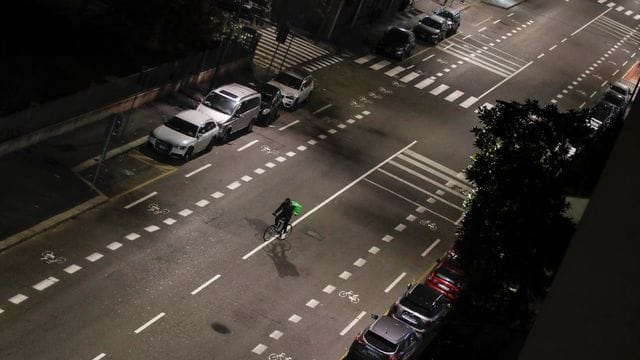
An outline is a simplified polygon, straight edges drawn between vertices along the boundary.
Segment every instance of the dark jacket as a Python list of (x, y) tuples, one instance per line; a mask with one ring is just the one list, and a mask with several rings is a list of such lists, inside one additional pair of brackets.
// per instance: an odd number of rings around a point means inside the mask
[(282, 216), (287, 218), (291, 218), (293, 214), (293, 207), (291, 203), (283, 202), (275, 211), (275, 212), (278, 216)]

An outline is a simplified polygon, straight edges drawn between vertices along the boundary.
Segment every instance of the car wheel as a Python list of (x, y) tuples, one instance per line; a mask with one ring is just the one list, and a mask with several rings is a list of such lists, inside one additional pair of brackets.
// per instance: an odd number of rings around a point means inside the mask
[(251, 133), (253, 130), (254, 125), (255, 121), (256, 120), (251, 120), (250, 122), (245, 129), (246, 131), (246, 133)]
[(227, 143), (230, 137), (230, 129), (226, 128), (228, 129), (225, 129), (222, 135), (221, 137), (220, 135), (220, 142), (224, 144), (225, 143)]
[(183, 156), (183, 161), (186, 162), (190, 161), (192, 158), (193, 152), (193, 148), (191, 147), (189, 147)]
[(299, 103), (298, 99), (296, 98), (292, 104), (290, 108), (290, 111), (294, 111), (297, 110)]
[(206, 151), (209, 152), (210, 152), (215, 144), (215, 138), (212, 138), (208, 144), (207, 143)]
[(309, 102), (312, 94), (312, 92), (309, 92), (309, 93), (305, 99), (304, 102), (305, 104)]

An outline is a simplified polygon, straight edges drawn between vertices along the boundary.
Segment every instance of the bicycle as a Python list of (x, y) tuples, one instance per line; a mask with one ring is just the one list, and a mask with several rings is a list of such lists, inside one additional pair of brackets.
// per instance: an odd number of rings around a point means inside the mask
[(354, 303), (354, 304), (359, 302), (359, 295), (354, 293), (351, 289), (350, 291), (340, 291), (338, 294), (339, 297), (348, 297), (351, 302)]
[(263, 241), (269, 241), (277, 237), (281, 240), (283, 240), (287, 238), (291, 232), (293, 227), (291, 224), (288, 224), (286, 229), (283, 233), (282, 229), (284, 225), (284, 219), (279, 219), (277, 223), (272, 225), (268, 226), (263, 235)]
[(56, 263), (59, 264), (66, 262), (66, 258), (64, 257), (56, 257), (53, 252), (54, 251), (46, 251), (41, 254), (41, 258), (39, 258), (45, 262), (45, 263), (50, 264)]

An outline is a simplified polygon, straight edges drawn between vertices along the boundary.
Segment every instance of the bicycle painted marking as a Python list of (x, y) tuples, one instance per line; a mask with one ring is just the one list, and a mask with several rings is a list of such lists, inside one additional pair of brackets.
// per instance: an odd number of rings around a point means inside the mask
[(155, 215), (164, 214), (170, 213), (169, 212), (169, 210), (165, 208), (161, 208), (158, 204), (152, 203), (148, 205), (147, 210), (149, 212), (150, 212)]
[(272, 149), (267, 145), (262, 145), (260, 149), (261, 149), (261, 151), (266, 153), (269, 154), (275, 155), (279, 154), (279, 151), (274, 149)]
[(438, 229), (436, 222), (426, 219), (422, 219), (419, 221), (420, 225), (428, 227), (430, 230), (435, 231)]
[(287, 354), (283, 352), (284, 353), (276, 354), (278, 353), (273, 353), (269, 354), (268, 359), (269, 360), (293, 360), (293, 357), (289, 356), (287, 356)]
[(56, 257), (53, 251), (44, 251), (41, 255), (41, 260), (47, 264), (62, 264), (66, 262), (66, 258), (64, 257)]
[(343, 290), (338, 293), (338, 296), (344, 298), (346, 297), (347, 298), (351, 301), (350, 302), (355, 304), (359, 302), (359, 295), (355, 293), (352, 290), (346, 291)]

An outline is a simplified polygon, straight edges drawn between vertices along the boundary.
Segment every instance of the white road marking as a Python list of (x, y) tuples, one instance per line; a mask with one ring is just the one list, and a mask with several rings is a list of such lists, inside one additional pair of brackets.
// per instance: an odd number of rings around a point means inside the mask
[(310, 308), (315, 308), (319, 303), (320, 302), (314, 299), (310, 299), (305, 305)]
[(355, 120), (351, 119), (346, 120), (346, 122), (350, 124), (356, 123), (355, 122)]
[(267, 346), (262, 344), (258, 344), (253, 350), (252, 348), (252, 352), (256, 354), (260, 355), (268, 348)]
[(245, 175), (241, 177), (241, 180), (245, 182), (248, 182), (252, 180), (253, 178), (251, 176)]
[(437, 96), (449, 88), (449, 86), (444, 84), (442, 84), (438, 86), (430, 91), (430, 94), (435, 95)]
[(405, 272), (403, 272), (384, 290), (385, 293), (389, 293), (397, 284), (399, 282), (407, 275)]
[(357, 258), (359, 259), (355, 261), (353, 265), (358, 267), (362, 267), (367, 261), (365, 259), (359, 258)]
[(218, 199), (224, 196), (224, 193), (217, 191), (213, 193), (212, 192), (211, 197), (212, 197), (216, 199)]
[(433, 54), (432, 54), (427, 57), (421, 60), (424, 61), (422, 62), (426, 61), (430, 59), (435, 55)]
[[(514, 13), (511, 13), (506, 16), (509, 17), (510, 17), (514, 15)], [(605, 1), (607, 0), (602, 0)]]
[(347, 271), (343, 271), (339, 276), (339, 278), (343, 279), (344, 280), (348, 280), (352, 275), (353, 274)]
[(554, 45), (547, 50), (552, 51), (557, 47), (557, 45), (558, 44)]
[(464, 101), (460, 104), (461, 107), (466, 108), (467, 108), (472, 105), (478, 100), (476, 97), (470, 96)]
[[(415, 215), (411, 214), (409, 214), (405, 219), (410, 222), (412, 222), (416, 220), (418, 218)], [(443, 193), (444, 195), (444, 192)]]
[(204, 207), (207, 206), (210, 202), (206, 200), (203, 199), (199, 201), (194, 204), (198, 206), (200, 207)]
[(600, 17), (605, 14), (611, 10), (611, 8), (609, 8), (584, 25), (572, 33), (571, 34), (570, 36), (573, 36), (595, 21)]
[(402, 224), (399, 224), (393, 229), (398, 232), (402, 232), (405, 228), (406, 230), (406, 225)]
[(326, 131), (330, 134), (334, 134), (337, 133), (337, 130), (333, 129), (329, 129)]
[(211, 166), (211, 164), (209, 163), (205, 165), (185, 175), (186, 178), (190, 177), (195, 174)]
[(442, 71), (446, 72), (450, 72), (450, 69), (448, 68), (446, 68)]
[(530, 62), (506, 78), (504, 79), (494, 86), (478, 97), (478, 100), (482, 98), (510, 79), (525, 69), (533, 63), (533, 61), (530, 61)]
[(221, 275), (219, 274), (215, 275), (215, 276), (208, 280), (197, 288), (191, 292), (191, 295), (195, 295), (208, 286), (215, 281), (221, 277)]
[(275, 160), (282, 163), (283, 162), (287, 160), (285, 157), (280, 157), (282, 156), (278, 157), (275, 159)]
[(433, 198), (429, 197), (427, 200), (428, 203), (432, 204), (436, 203), (436, 200)]
[(582, 104), (578, 107), (581, 109), (586, 105), (586, 102), (585, 102), (581, 103)]
[(42, 291), (48, 287), (55, 284), (56, 283), (60, 280), (54, 277), (48, 277), (48, 278), (32, 286), (35, 290)]
[(486, 25), (485, 27), (482, 27), (482, 28), (478, 30), (478, 32), (482, 32), (486, 30), (487, 29)]
[(259, 140), (255, 139), (257, 140), (254, 140), (237, 149), (238, 152), (242, 151), (248, 148), (258, 142)]
[(407, 83), (413, 80), (419, 76), (420, 74), (416, 72), (411, 72), (403, 77), (399, 80), (405, 83)]
[(440, 239), (436, 239), (421, 255), (421, 257), (425, 257), (429, 252), (435, 248), (440, 241)]
[(153, 192), (149, 194), (129, 204), (123, 207), (126, 209), (128, 209), (150, 198), (158, 194), (157, 192)]
[(436, 76), (440, 77), (444, 75), (444, 74), (440, 72), (436, 74)]
[(500, 22), (502, 20), (499, 19), (495, 21), (494, 20), (493, 24), (496, 24)]
[(317, 141), (312, 139), (311, 139), (306, 142), (310, 145), (314, 145), (317, 144)]
[(271, 168), (275, 167), (277, 165), (271, 162), (269, 162), (265, 164), (266, 167)]
[(298, 323), (302, 318), (302, 317), (296, 314), (292, 314), (288, 320), (289, 321), (294, 323)]
[(371, 69), (376, 71), (381, 69), (390, 64), (391, 64), (391, 62), (386, 60), (382, 60), (377, 63), (370, 66)]
[[(403, 154), (400, 158), (408, 162), (445, 180), (454, 182), (456, 185), (468, 191), (474, 190), (469, 186), (465, 180), (459, 178), (457, 172), (439, 163), (411, 150), (404, 151), (404, 153), (412, 158), (417, 160), (435, 169), (439, 170), (439, 173), (425, 167), (419, 163), (413, 162)], [(482, 106), (493, 109), (493, 105), (487, 103)], [(442, 190), (448, 191), (447, 187)]]
[(358, 114), (354, 116), (356, 119), (363, 119), (363, 116), (359, 114)]
[(279, 340), (283, 334), (281, 331), (275, 330), (268, 336), (276, 340)]
[[(396, 156), (409, 149), (418, 142), (414, 141), (409, 144), (380, 163), (356, 179), (310, 210), (302, 215), (295, 221), (292, 224), (294, 227), (302, 221), (323, 207), (341, 194), (349, 189), (388, 162)], [(255, 253), (274, 240), (272, 239), (264, 242), (242, 257), (243, 260), (245, 260), (252, 256)]]
[(635, 52), (631, 54), (630, 57), (633, 58), (636, 54), (636, 52)]
[(423, 213), (427, 210), (426, 208), (422, 206), (417, 206), (419, 207), (415, 209), (415, 211), (422, 214)]
[(326, 139), (327, 137), (327, 135), (323, 134), (319, 134), (317, 137), (322, 140)]
[(601, 83), (601, 87), (604, 87), (608, 82), (608, 80), (604, 80), (602, 84)]
[(178, 221), (174, 219), (169, 217), (170, 218), (168, 218), (164, 220), (163, 219), (163, 223), (167, 224), (168, 225), (172, 225)]
[(610, 8), (611, 8), (615, 6), (616, 4), (614, 2), (610, 2), (606, 5)]
[(346, 127), (346, 125), (341, 123), (336, 126), (341, 129), (347, 128)]
[(102, 359), (107, 355), (104, 353), (102, 353), (98, 355), (91, 360), (98, 360)]
[(308, 150), (307, 149), (307, 147), (302, 145), (301, 145), (297, 147), (297, 150), (302, 151)]
[(81, 269), (83, 268), (75, 264), (72, 264), (64, 269), (64, 271), (68, 273), (68, 274), (72, 274), (76, 272)]
[(598, 91), (594, 91), (589, 97), (591, 98), (598, 93), (596, 92)]
[(633, 14), (633, 11), (629, 10), (624, 13), (626, 16), (631, 16), (629, 15)]
[(106, 246), (106, 248), (110, 249), (110, 250), (114, 251), (120, 248), (123, 245), (119, 242), (115, 241)]
[(280, 128), (279, 127), (279, 131), (282, 131), (288, 128), (289, 127), (294, 125), (300, 122), (299, 120), (296, 120), (292, 122)]
[(375, 255), (376, 254), (381, 250), (378, 247), (374, 246), (373, 246), (367, 251), (370, 253)]
[(393, 236), (386, 234), (388, 235), (386, 235), (380, 239), (388, 243), (389, 242), (393, 240), (394, 238)]
[(365, 115), (369, 115), (372, 113), (369, 111), (365, 110), (361, 112), (363, 113), (361, 114)]
[(332, 104), (327, 104), (329, 105), (326, 105), (314, 111), (313, 114), (315, 115), (333, 106)]
[(541, 54), (537, 56), (537, 59), (543, 58), (542, 57), (546, 54), (542, 53)]
[(566, 38), (564, 38), (559, 42), (563, 43), (568, 39)]
[(597, 0), (597, 2), (601, 4), (607, 1), (608, 0)]
[(194, 212), (189, 209), (184, 209), (178, 213), (180, 215), (184, 217), (186, 217), (192, 214)]
[(551, 99), (550, 102), (554, 104), (558, 103), (557, 102), (557, 100), (555, 99)]
[(236, 189), (242, 185), (239, 181), (234, 181), (234, 182), (228, 185), (227, 184), (227, 188), (231, 190), (235, 190)]
[(612, 73), (612, 76), (614, 76), (621, 70), (618, 69)]
[(84, 258), (87, 260), (91, 262), (95, 262), (102, 258), (103, 256), (101, 253), (95, 252), (90, 255)]
[(138, 334), (144, 330), (155, 322), (166, 315), (164, 314), (166, 313), (162, 312), (154, 317), (154, 318), (150, 320), (146, 323), (134, 331), (134, 333)]
[(624, 6), (618, 6), (615, 10), (619, 12), (621, 12), (624, 8)]
[(457, 90), (456, 90), (450, 94), (446, 97), (445, 98), (446, 101), (452, 102), (454, 101), (464, 94), (464, 92)]
[(335, 292), (336, 287), (332, 285), (328, 285), (323, 289), (323, 293), (324, 292), (328, 294), (331, 294), (334, 290)]
[(19, 304), (29, 298), (28, 297), (22, 294), (18, 294), (7, 300), (10, 302), (17, 305), (18, 304)]
[(340, 332), (340, 336), (343, 336), (353, 328), (366, 314), (366, 313), (367, 312), (363, 311), (353, 320)]
[(354, 62), (358, 63), (359, 64), (363, 64), (375, 58), (375, 55), (371, 54), (364, 56), (354, 60)]
[(434, 82), (434, 80), (430, 78), (428, 78), (421, 81), (413, 86), (419, 89), (423, 89), (428, 86)]
[(473, 35), (470, 34), (465, 36), (461, 39), (464, 40), (465, 40)]
[(393, 68), (392, 69), (385, 72), (385, 75), (392, 77), (401, 72), (405, 70), (405, 68), (400, 66), (397, 66)]
[(151, 225), (146, 227), (145, 226), (144, 230), (150, 233), (152, 233), (159, 230), (160, 229), (158, 226), (154, 225)]
[(625, 66), (628, 62), (628, 60), (625, 60), (622, 64), (621, 66)]
[(640, 20), (640, 13), (639, 15), (635, 15), (633, 18), (633, 19), (638, 20)]
[(131, 233), (127, 235), (126, 234), (125, 238), (131, 241), (135, 240), (140, 237), (140, 235), (136, 233)]

